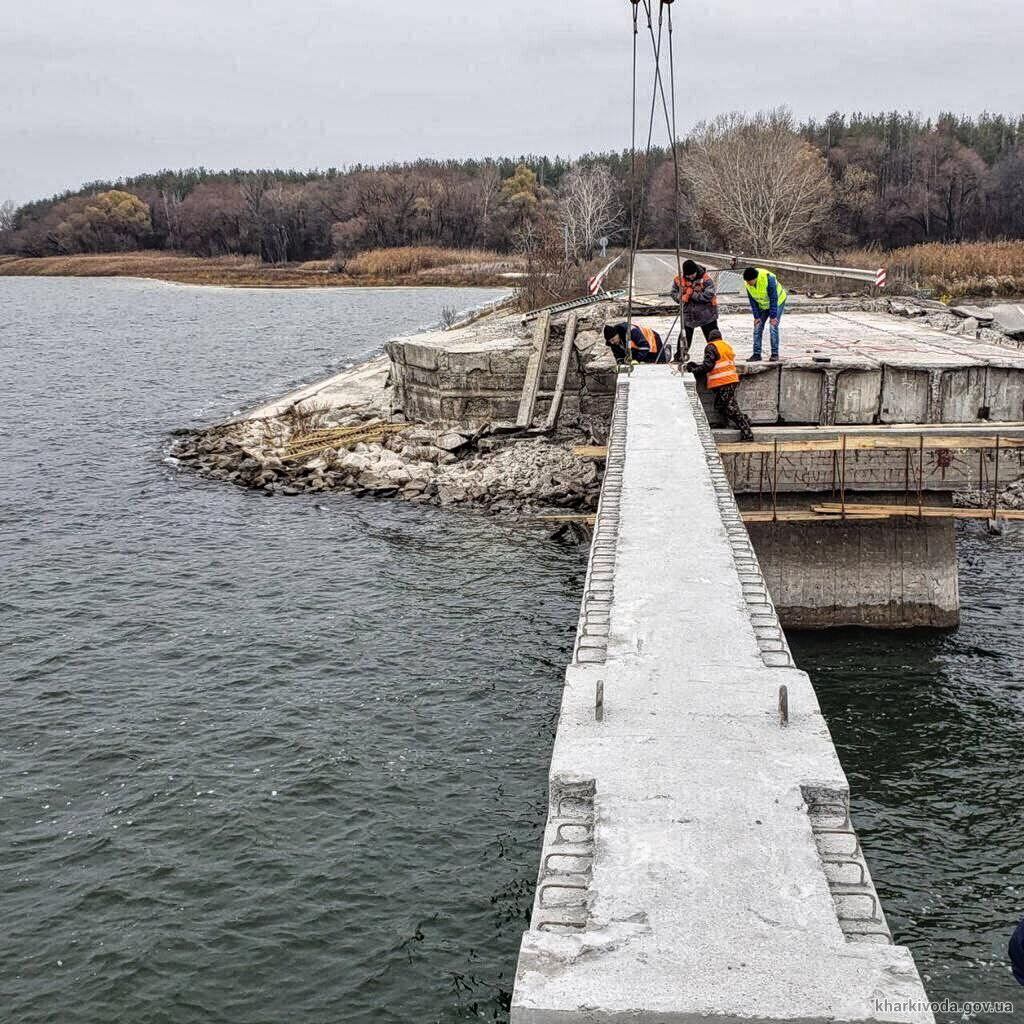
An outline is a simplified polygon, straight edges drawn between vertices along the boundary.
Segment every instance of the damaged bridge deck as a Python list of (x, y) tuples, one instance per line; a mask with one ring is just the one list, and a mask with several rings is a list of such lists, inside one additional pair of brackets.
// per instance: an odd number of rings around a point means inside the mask
[[(512, 1006), (512, 1024), (582, 1021), (678, 1022), (687, 1021), (931, 1021), (928, 1009), (893, 1009), (909, 1000), (927, 1001), (910, 952), (893, 944), (848, 812), (849, 789), (808, 677), (795, 667), (693, 386), (663, 367), (641, 367), (618, 383), (605, 482), (595, 533), (574, 659), (568, 670), (550, 774), (550, 803), (531, 927), (523, 939)], [(780, 725), (779, 693), (788, 688), (789, 726)]]

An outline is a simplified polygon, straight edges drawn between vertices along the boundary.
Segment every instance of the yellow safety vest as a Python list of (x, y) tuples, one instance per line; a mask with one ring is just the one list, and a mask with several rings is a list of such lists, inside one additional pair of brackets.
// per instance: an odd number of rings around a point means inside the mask
[[(753, 283), (744, 281), (747, 292), (762, 310), (770, 310), (770, 301), (768, 293), (769, 278), (774, 275), (762, 268), (758, 268), (758, 277)], [(776, 277), (778, 306), (786, 301), (788, 295), (781, 282)]]

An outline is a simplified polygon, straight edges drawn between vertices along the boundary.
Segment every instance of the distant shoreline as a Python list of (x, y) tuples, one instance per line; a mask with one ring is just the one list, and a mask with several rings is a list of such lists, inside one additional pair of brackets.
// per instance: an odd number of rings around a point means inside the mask
[(121, 277), (155, 280), (186, 285), (269, 289), (383, 287), (514, 287), (520, 275), (512, 260), (498, 264), (469, 264), (434, 267), (409, 273), (354, 275), (334, 271), (331, 261), (280, 265), (264, 264), (247, 257), (199, 257), (161, 251), (38, 257), (0, 255), (0, 277), (73, 277), (96, 278)]

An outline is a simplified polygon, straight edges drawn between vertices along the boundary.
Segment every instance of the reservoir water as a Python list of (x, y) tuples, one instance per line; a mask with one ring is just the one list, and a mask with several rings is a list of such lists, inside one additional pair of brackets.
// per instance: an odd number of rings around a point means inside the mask
[[(587, 552), (493, 520), (341, 495), (277, 499), (176, 473), (164, 460), (169, 430), (218, 418), (355, 360), (394, 335), (437, 320), (444, 306), (469, 307), (495, 293), (464, 290), (229, 291), (131, 281), (0, 279), (0, 658), (0, 1019), (21, 1024), (187, 1024), (370, 1024), (505, 1020), (520, 935), (529, 912), (545, 811), (545, 781), (564, 668), (571, 649)], [(812, 675), (853, 788), (856, 822), (897, 939), (911, 946), (935, 1000), (1024, 999), (1005, 967), (1005, 940), (1024, 907), (1020, 765), (1024, 720), (1024, 638), (1020, 625), (1024, 538), (966, 529), (961, 536), (964, 625), (957, 633), (794, 635), (795, 656)]]

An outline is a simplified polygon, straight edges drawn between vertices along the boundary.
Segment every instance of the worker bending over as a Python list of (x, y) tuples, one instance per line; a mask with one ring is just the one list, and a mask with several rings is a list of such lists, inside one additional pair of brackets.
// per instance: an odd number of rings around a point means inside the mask
[[(669, 350), (665, 347), (659, 334), (650, 328), (633, 325), (630, 330), (625, 322), (615, 325), (605, 325), (604, 330), (605, 344), (611, 348), (617, 362), (658, 363), (667, 363), (669, 359)], [(627, 328), (629, 340), (627, 345)]]
[(753, 441), (754, 437), (749, 419), (739, 408), (736, 396), (739, 380), (733, 347), (723, 340), (720, 332), (716, 329), (710, 332), (705, 350), (703, 363), (687, 362), (685, 369), (695, 375), (699, 381), (703, 378), (709, 390), (714, 393), (714, 408), (731, 424), (738, 428), (743, 441)]
[(705, 268), (688, 258), (682, 265), (682, 275), (675, 278), (672, 290), (672, 298), (683, 305), (682, 316), (685, 339), (685, 348), (688, 353), (696, 329), (700, 327), (706, 341), (712, 331), (718, 328), (718, 306), (717, 287), (715, 281)]
[(787, 293), (775, 274), (763, 268), (749, 267), (742, 273), (752, 312), (754, 316), (753, 351), (749, 361), (760, 361), (762, 357), (762, 343), (765, 324), (770, 322), (771, 361), (778, 361), (780, 357), (780, 321), (785, 309)]

